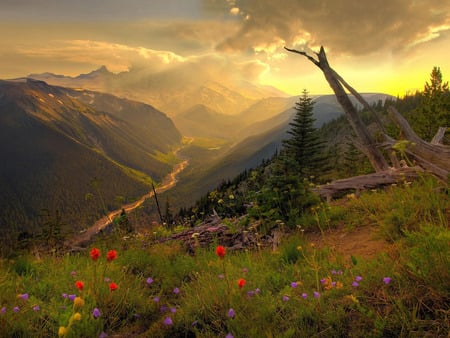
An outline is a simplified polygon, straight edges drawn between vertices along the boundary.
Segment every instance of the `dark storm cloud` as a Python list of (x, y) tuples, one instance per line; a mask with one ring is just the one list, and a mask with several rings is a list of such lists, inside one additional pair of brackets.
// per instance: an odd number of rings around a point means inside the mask
[(245, 50), (251, 47), (263, 49), (275, 44), (279, 47), (283, 45), (292, 46), (303, 44), (316, 47), (322, 45), (335, 52), (357, 55), (361, 55), (381, 50), (387, 50), (394, 51), (436, 38), (450, 30), (450, 1), (424, 0), (359, 0), (281, 0), (277, 1), (269, 0), (222, 0), (227, 4), (230, 15), (238, 16), (242, 21), (239, 31), (223, 40), (218, 46), (218, 50)]

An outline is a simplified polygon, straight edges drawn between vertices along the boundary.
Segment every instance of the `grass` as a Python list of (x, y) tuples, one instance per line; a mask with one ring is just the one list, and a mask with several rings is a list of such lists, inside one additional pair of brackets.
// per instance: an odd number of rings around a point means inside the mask
[[(98, 337), (107, 335), (149, 337), (311, 337), (397, 337), (448, 336), (450, 329), (450, 232), (448, 226), (448, 196), (432, 182), (420, 182), (390, 188), (384, 191), (369, 192), (338, 206), (311, 211), (311, 223), (319, 222), (328, 229), (343, 223), (355, 227), (364, 223), (376, 224), (386, 240), (393, 243), (390, 250), (371, 260), (361, 258), (350, 260), (331, 250), (316, 247), (301, 230), (290, 234), (275, 251), (264, 249), (253, 251), (227, 252), (222, 259), (215, 253), (217, 243), (189, 255), (180, 243), (148, 244), (154, 234), (132, 238), (125, 243), (121, 239), (98, 242), (84, 252), (59, 257), (18, 254), (16, 258), (0, 261), (0, 333), (6, 337)], [(95, 261), (89, 256), (93, 247), (100, 249), (100, 257)], [(117, 250), (117, 258), (107, 262), (106, 255), (109, 250)], [(70, 300), (69, 295), (80, 297), (84, 302)], [(76, 281), (84, 282), (82, 291), (76, 287)], [(116, 283), (118, 289), (110, 291), (111, 283)]]

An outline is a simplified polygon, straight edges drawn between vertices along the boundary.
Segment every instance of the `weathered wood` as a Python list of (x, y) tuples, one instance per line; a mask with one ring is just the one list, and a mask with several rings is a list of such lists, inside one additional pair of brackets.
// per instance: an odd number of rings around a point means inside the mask
[(445, 127), (439, 127), (438, 131), (433, 138), (430, 143), (434, 145), (442, 144), (442, 140), (445, 135), (447, 128)]
[[(287, 51), (299, 54), (304, 56), (322, 70), (325, 77), (330, 86), (333, 90), (338, 101), (344, 110), (345, 113), (348, 120), (360, 141), (364, 154), (366, 155), (375, 171), (377, 172), (387, 170), (389, 166), (386, 160), (377, 147), (375, 142), (362, 120), (356, 109), (350, 100), (344, 89), (340, 79), (342, 79), (329, 65), (324, 48), (320, 47), (320, 52), (316, 53), (318, 60), (315, 59), (304, 52), (284, 47)], [(356, 91), (352, 88), (344, 81), (347, 86), (356, 93)]]
[(421, 139), (412, 129), (404, 117), (393, 107), (389, 107), (388, 110), (389, 114), (392, 119), (400, 129), (404, 138), (408, 141), (405, 145), (405, 149), (404, 150), (407, 156), (409, 156), (411, 161), (440, 178), (441, 180), (446, 181), (448, 176), (450, 173), (450, 146), (439, 144), (431, 144)]
[(322, 185), (316, 188), (312, 189), (313, 192), (325, 198), (329, 201), (335, 194), (342, 192), (354, 190), (358, 192), (379, 187), (416, 179), (423, 170), (419, 167), (406, 168), (394, 169), (394, 168), (381, 172), (358, 176), (334, 181), (328, 184)]

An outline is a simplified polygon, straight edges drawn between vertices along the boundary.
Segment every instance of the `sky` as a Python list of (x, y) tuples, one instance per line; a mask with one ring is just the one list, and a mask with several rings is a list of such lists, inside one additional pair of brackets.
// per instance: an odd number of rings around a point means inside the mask
[(238, 74), (242, 78), (262, 84), (271, 85), (291, 95), (298, 95), (306, 88), (312, 95), (327, 94), (332, 92), (320, 70), (303, 56), (286, 52), (284, 46), (307, 52), (312, 55), (324, 46), (331, 66), (351, 85), (360, 92), (380, 92), (401, 96), (422, 89), (434, 66), (439, 66), (446, 82), (450, 77), (450, 0), (129, 0), (0, 0), (0, 78), (7, 79), (22, 77), (32, 73), (49, 72), (71, 76), (89, 72), (104, 65), (114, 73), (143, 68), (150, 72), (159, 72), (188, 63), (203, 65), (213, 70), (216, 77), (230, 73)]

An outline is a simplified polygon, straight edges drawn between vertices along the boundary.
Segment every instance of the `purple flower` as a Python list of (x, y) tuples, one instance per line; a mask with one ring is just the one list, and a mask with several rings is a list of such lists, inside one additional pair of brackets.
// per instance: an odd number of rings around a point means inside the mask
[(172, 317), (166, 317), (164, 320), (164, 324), (168, 326), (173, 324), (173, 322), (171, 318)]
[(353, 281), (352, 286), (354, 287), (358, 287), (359, 285), (360, 284), (356, 281)]
[(228, 333), (225, 338), (234, 338), (234, 336), (230, 333)]
[(72, 301), (74, 301), (76, 297), (76, 295), (74, 294), (72, 294), (67, 297)]
[(154, 281), (150, 276), (148, 279), (147, 277), (146, 283), (149, 285), (153, 283)]
[(391, 277), (384, 277), (383, 280), (384, 284), (389, 284), (391, 281), (392, 280)]
[(343, 273), (343, 271), (342, 270), (338, 270), (337, 273), (338, 275), (342, 275)]
[(170, 310), (171, 313), (176, 313), (177, 309), (175, 307), (171, 307)]
[(163, 312), (163, 313), (168, 311), (169, 309), (169, 307), (165, 305), (163, 305), (160, 307), (160, 311)]
[(295, 288), (299, 285), (298, 284), (297, 282), (293, 282), (289, 285), (293, 288)]
[(70, 274), (72, 276), (74, 276), (78, 273), (75, 271), (71, 271)]
[(100, 311), (98, 308), (94, 308), (93, 312), (92, 313), (93, 317), (95, 318), (99, 318), (101, 316), (101, 312)]
[(25, 294), (21, 294), (20, 298), (22, 298), (24, 300), (28, 300), (29, 296), (27, 293), (23, 293)]
[(363, 279), (361, 276), (356, 276), (355, 279), (355, 281), (359, 282), (360, 281)]
[(260, 289), (258, 288), (256, 288), (255, 291), (256, 294), (259, 294), (260, 293)]
[(219, 274), (218, 277), (220, 279), (224, 279), (225, 278), (224, 274)]
[(328, 279), (324, 278), (320, 280), (321, 285), (322, 284), (325, 284), (327, 280)]
[(314, 296), (317, 300), (320, 296), (320, 293), (316, 291), (314, 291)]
[(253, 297), (255, 295), (255, 291), (251, 290), (247, 292), (247, 294), (249, 297)]
[(242, 271), (243, 273), (247, 273), (248, 271), (248, 269), (247, 268), (243, 268)]
[(160, 301), (160, 297), (154, 297), (153, 300), (156, 304), (157, 303)]
[(14, 312), (16, 313), (20, 311), (20, 308), (17, 306), (16, 305), (13, 309)]
[(5, 314), (6, 312), (6, 307), (2, 307), (0, 311), (1, 314)]
[(333, 281), (331, 284), (332, 287), (336, 287), (336, 285), (337, 283)]
[(109, 336), (104, 332), (102, 332), (99, 336), (99, 338), (105, 338)]
[(228, 311), (227, 315), (229, 318), (233, 318), (235, 317), (235, 313), (234, 309), (230, 308)]
[(308, 297), (307, 293), (302, 293), (302, 295), (301, 295), (303, 299), (307, 299)]
[(62, 297), (65, 299), (69, 298), (68, 297), (67, 293), (62, 293)]
[(334, 276), (335, 275), (337, 274), (336, 270), (333, 269), (331, 272)]
[(109, 283), (111, 282), (111, 279), (109, 277), (105, 277), (104, 280), (104, 282)]
[(174, 287), (173, 293), (178, 294), (179, 294), (180, 291), (178, 287), (176, 287), (175, 289)]
[(193, 321), (195, 322), (192, 322), (191, 326), (196, 326), (198, 323), (198, 321)]
[(40, 311), (40, 306), (38, 305), (36, 305), (32, 307), (32, 310), (38, 312), (36, 311)]
[(282, 300), (286, 302), (290, 299), (289, 296), (285, 295), (283, 295)]

